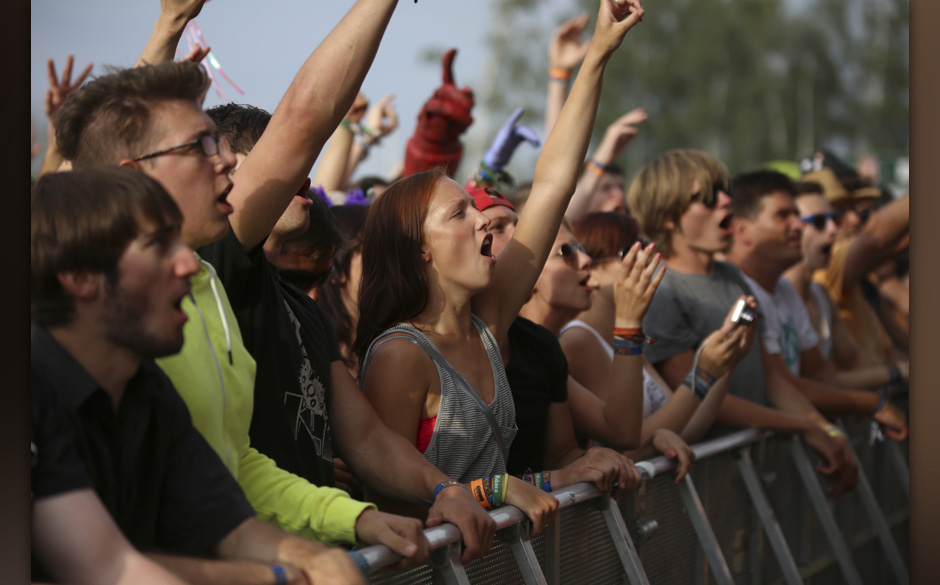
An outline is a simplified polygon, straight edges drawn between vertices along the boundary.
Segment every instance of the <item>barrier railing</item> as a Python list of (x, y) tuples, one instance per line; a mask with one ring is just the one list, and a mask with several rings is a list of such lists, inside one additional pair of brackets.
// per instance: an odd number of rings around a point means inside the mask
[(386, 569), (400, 559), (384, 546), (372, 546), (353, 553), (374, 584), (473, 583), (567, 584), (628, 583), (634, 584), (713, 583), (815, 584), (820, 583), (907, 583), (907, 528), (909, 513), (906, 458), (900, 445), (889, 443), (868, 444), (866, 423), (850, 421), (846, 428), (859, 464), (860, 486), (833, 502), (826, 498), (811, 459), (816, 456), (796, 437), (746, 430), (693, 446), (697, 460), (684, 480), (676, 486), (673, 461), (660, 457), (637, 464), (646, 479), (640, 490), (616, 500), (583, 483), (553, 493), (561, 502), (557, 521), (545, 534), (530, 540), (527, 517), (511, 505), (490, 512), (497, 524), (496, 542), (487, 555), (464, 566), (460, 561), (460, 533), (452, 524), (425, 530), (433, 551), (427, 563), (401, 573)]

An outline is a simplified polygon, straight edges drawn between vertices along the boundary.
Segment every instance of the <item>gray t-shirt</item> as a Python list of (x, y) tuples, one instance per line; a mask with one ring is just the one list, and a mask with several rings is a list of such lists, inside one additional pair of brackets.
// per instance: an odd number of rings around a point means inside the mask
[[(643, 324), (645, 333), (657, 341), (644, 348), (644, 354), (651, 363), (657, 366), (666, 359), (690, 349), (694, 351), (708, 335), (722, 326), (724, 319), (739, 296), (752, 294), (738, 269), (730, 263), (716, 261), (713, 273), (709, 275), (685, 274), (667, 268), (665, 276), (656, 292)], [(748, 353), (738, 364), (735, 370), (730, 389), (730, 394), (762, 404), (766, 404), (764, 373), (759, 344), (755, 342)]]

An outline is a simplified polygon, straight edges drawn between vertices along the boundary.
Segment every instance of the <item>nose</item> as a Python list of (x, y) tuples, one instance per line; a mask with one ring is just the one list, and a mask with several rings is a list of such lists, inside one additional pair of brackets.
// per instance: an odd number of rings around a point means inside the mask
[(474, 209), (478, 215), (477, 220), (477, 229), (481, 229), (484, 231), (488, 231), (490, 226), (492, 222), (492, 219), (481, 211), (477, 210), (475, 207), (471, 209)]
[(591, 256), (577, 248), (578, 270), (585, 270), (589, 269), (593, 261)]
[(183, 278), (187, 278), (199, 271), (199, 262), (195, 255), (194, 251), (187, 245), (180, 242), (174, 264), (174, 274), (178, 277)]
[(227, 137), (223, 135), (219, 139), (219, 146), (218, 150), (219, 164), (221, 168), (221, 172), (226, 175), (230, 173), (235, 166), (237, 162), (235, 155), (231, 147)]
[(723, 208), (730, 207), (732, 199), (725, 190), (719, 189), (717, 203), (719, 208)]
[(827, 219), (825, 231), (826, 235), (830, 235), (838, 232), (839, 227), (834, 218), (831, 217)]

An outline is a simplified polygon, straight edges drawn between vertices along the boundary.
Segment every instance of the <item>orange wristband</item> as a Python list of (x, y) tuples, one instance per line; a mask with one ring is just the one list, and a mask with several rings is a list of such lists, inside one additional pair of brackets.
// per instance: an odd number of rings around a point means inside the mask
[(563, 81), (568, 81), (571, 77), (571, 71), (559, 68), (553, 67), (549, 69), (549, 74), (552, 79)]

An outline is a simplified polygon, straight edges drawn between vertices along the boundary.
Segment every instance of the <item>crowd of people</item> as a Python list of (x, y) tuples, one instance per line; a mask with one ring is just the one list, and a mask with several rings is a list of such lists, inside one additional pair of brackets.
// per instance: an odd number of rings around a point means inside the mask
[[(871, 417), (873, 432), (904, 441), (908, 432), (903, 403), (908, 377), (908, 196), (888, 198), (830, 153), (815, 153), (803, 177), (761, 168), (732, 175), (721, 161), (698, 149), (667, 150), (636, 171), (628, 187), (617, 160), (647, 116), (641, 108), (617, 118), (588, 157), (606, 63), (645, 14), (639, 0), (601, 0), (592, 35), (585, 14), (562, 25), (550, 40), (544, 141), (513, 112), (470, 177), (454, 177), (463, 152), (459, 137), (472, 122), (473, 92), (456, 87), (445, 55), (443, 85), (427, 100), (395, 176), (354, 178), (358, 164), (398, 123), (390, 96), (371, 106), (360, 90), (398, 1), (358, 0), (302, 65), (273, 113), (248, 105), (201, 106), (210, 82), (199, 45), (181, 62), (172, 59), (186, 23), (199, 14), (204, 0), (168, 0), (136, 65), (87, 80), (90, 66), (73, 79), (71, 56), (59, 78), (50, 60), (50, 143), (31, 196), (32, 578), (34, 582), (115, 583), (364, 583), (346, 548), (381, 543), (400, 556), (399, 570), (426, 561), (430, 546), (422, 530), (449, 521), (462, 535), (463, 561), (479, 558), (493, 545), (495, 524), (487, 511), (507, 504), (520, 508), (536, 537), (554, 523), (559, 503), (551, 492), (584, 481), (614, 495), (636, 491), (643, 482), (633, 462), (661, 454), (675, 460), (678, 483), (695, 461), (689, 444), (746, 426), (799, 435), (820, 456), (818, 469), (833, 498), (855, 487), (860, 471), (835, 416)], [(505, 166), (521, 143), (541, 150), (530, 182), (518, 185)]]

